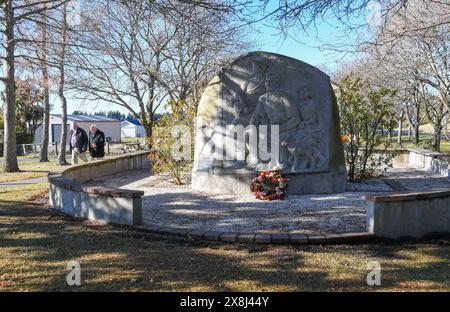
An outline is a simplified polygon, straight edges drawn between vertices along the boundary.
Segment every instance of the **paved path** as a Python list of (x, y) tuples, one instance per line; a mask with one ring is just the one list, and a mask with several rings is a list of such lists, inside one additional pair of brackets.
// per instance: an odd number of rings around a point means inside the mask
[(15, 187), (27, 185), (42, 183), (47, 182), (47, 176), (43, 176), (45, 177), (40, 177), (22, 180), (7, 182), (0, 183), (0, 187), (2, 188), (7, 187)]
[[(22, 162), (34, 162), (39, 161), (39, 158), (34, 156), (35, 157), (31, 156), (32, 157), (18, 157), (17, 160), (19, 163)], [(49, 161), (56, 161), (56, 156), (49, 156)], [(0, 159), (0, 163), (4, 163), (4, 159), (2, 156)]]

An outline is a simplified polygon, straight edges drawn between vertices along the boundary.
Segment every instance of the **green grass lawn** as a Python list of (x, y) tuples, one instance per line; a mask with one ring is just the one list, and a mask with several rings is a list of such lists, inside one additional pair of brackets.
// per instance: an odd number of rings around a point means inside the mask
[[(450, 154), (450, 142), (443, 140), (440, 145), (441, 152), (444, 153)], [(412, 140), (403, 140), (402, 143), (403, 147), (410, 148), (418, 147), (420, 148), (424, 148), (420, 146), (416, 146)], [(422, 144), (431, 145), (432, 139), (433, 138), (423, 138), (419, 140)]]
[(54, 161), (46, 162), (40, 162), (36, 160), (28, 160), (19, 162), (19, 166), (20, 172), (10, 173), (0, 173), (0, 183), (34, 178), (46, 176), (50, 172), (59, 172), (68, 167), (66, 166), (61, 166), (57, 165)]
[[(432, 138), (430, 137), (421, 137), (419, 141), (420, 142), (418, 146), (415, 145), (413, 140), (408, 140), (406, 137), (402, 139), (402, 142), (401, 147), (397, 142), (397, 137), (393, 137), (392, 140), (392, 147), (398, 148), (402, 147), (403, 148), (415, 148), (430, 149), (431, 151)], [(450, 141), (447, 141), (444, 139), (441, 140), (440, 148), (442, 153), (445, 153), (450, 154)], [(387, 142), (387, 136), (383, 137), (383, 142)], [(430, 148), (426, 147), (430, 145)]]
[[(266, 246), (192, 242), (185, 240), (132, 232), (124, 228), (100, 225), (90, 222), (54, 214), (46, 208), (48, 185), (40, 184), (0, 193), (0, 291), (256, 291), (293, 291), (300, 290), (351, 291), (427, 291), (450, 291), (450, 242), (445, 240), (420, 243), (386, 244), (388, 243), (325, 246)], [(372, 287), (366, 285), (367, 265), (372, 260), (380, 261), (382, 272), (382, 286)], [(81, 265), (81, 286), (66, 286), (67, 261), (79, 261)]]
[[(60, 172), (69, 167), (67, 166), (61, 166), (57, 164), (55, 158), (48, 162), (39, 162), (37, 156), (35, 159), (31, 158), (26, 158), (25, 160), (19, 161), (19, 166), (20, 172), (10, 173), (4, 173), (0, 172), (0, 183), (35, 178), (47, 176), (48, 172)], [(114, 155), (106, 155), (103, 159), (107, 159), (115, 157)], [(70, 164), (71, 156), (67, 154), (66, 159)], [(83, 163), (83, 161), (79, 161), (79, 165)], [(2, 165), (0, 162), (0, 167)]]

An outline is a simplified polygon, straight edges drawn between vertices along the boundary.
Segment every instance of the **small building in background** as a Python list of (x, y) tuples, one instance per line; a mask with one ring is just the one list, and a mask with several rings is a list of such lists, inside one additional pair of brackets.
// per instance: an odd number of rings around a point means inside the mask
[[(90, 125), (94, 124), (105, 134), (105, 138), (112, 142), (121, 142), (121, 121), (116, 119), (102, 116), (90, 115), (67, 115), (67, 145), (70, 141), (70, 135), (71, 123), (76, 120), (78, 124), (88, 134)], [(59, 144), (62, 126), (61, 123), (61, 114), (50, 114), (49, 135), (49, 143), (55, 142)], [(42, 126), (37, 128), (34, 139), (34, 143), (41, 143), (42, 133)]]
[(144, 128), (139, 120), (135, 119), (128, 119), (121, 122), (121, 137), (124, 138), (139, 138), (144, 137), (146, 136), (145, 132), (145, 128)]

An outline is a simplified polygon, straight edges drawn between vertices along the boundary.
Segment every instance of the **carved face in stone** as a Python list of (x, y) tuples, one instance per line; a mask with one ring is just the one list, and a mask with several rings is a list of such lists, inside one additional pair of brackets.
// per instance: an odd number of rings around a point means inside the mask
[(309, 99), (313, 97), (312, 91), (310, 87), (306, 86), (301, 88), (298, 91), (299, 98), (302, 100), (307, 99)]
[(280, 83), (279, 78), (276, 74), (272, 73), (266, 74), (265, 85), (267, 91), (272, 91), (276, 90), (280, 88)]

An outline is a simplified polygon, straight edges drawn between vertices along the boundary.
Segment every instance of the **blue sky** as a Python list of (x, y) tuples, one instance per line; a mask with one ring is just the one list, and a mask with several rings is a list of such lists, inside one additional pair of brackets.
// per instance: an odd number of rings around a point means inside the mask
[[(261, 22), (255, 25), (255, 30), (261, 32), (254, 35), (261, 45), (261, 50), (281, 54), (295, 58), (320, 68), (328, 74), (341, 64), (351, 61), (356, 55), (350, 52), (336, 52), (336, 48), (344, 50), (352, 50), (349, 46), (355, 43), (357, 36), (361, 36), (361, 34), (368, 35), (367, 27), (360, 28), (357, 34), (355, 31), (350, 31), (332, 14), (328, 14), (321, 20), (316, 20), (315, 27), (310, 28), (307, 32), (293, 29), (289, 29), (289, 33), (290, 37), (283, 36), (272, 21), (269, 20)], [(362, 11), (358, 14), (353, 15), (351, 21), (346, 21), (353, 25), (372, 24), (379, 8), (375, 4), (370, 4), (368, 8)], [(271, 1), (269, 9), (273, 9), (279, 1)]]
[(318, 67), (322, 69), (323, 64), (330, 69), (334, 69), (342, 59), (342, 55), (324, 48), (324, 43), (334, 41), (338, 31), (327, 25), (322, 25), (315, 31), (310, 32), (309, 34), (301, 33), (287, 37), (279, 34), (276, 29), (268, 27), (261, 27), (261, 35), (258, 35), (259, 41), (261, 45), (261, 50), (280, 54), (292, 57)]
[[(318, 24), (315, 29), (311, 29), (308, 33), (302, 32), (290, 32), (291, 37), (284, 37), (273, 25), (270, 21), (261, 22), (253, 26), (254, 30), (250, 32), (251, 39), (255, 41), (259, 47), (259, 50), (281, 54), (295, 58), (320, 68), (328, 74), (343, 62), (349, 61), (354, 55), (347, 53), (338, 53), (324, 48), (327, 44), (348, 43), (350, 44), (352, 39), (344, 36), (341, 27), (343, 26), (333, 17), (329, 17), (325, 21)], [(122, 107), (103, 102), (99, 103), (83, 103), (79, 101), (68, 98), (68, 112), (69, 114), (76, 110), (80, 110), (92, 112), (99, 111), (118, 110), (126, 114), (129, 112)], [(59, 100), (52, 97), (53, 106), (52, 113), (60, 113)], [(365, 19), (365, 15), (354, 19), (358, 21)]]

